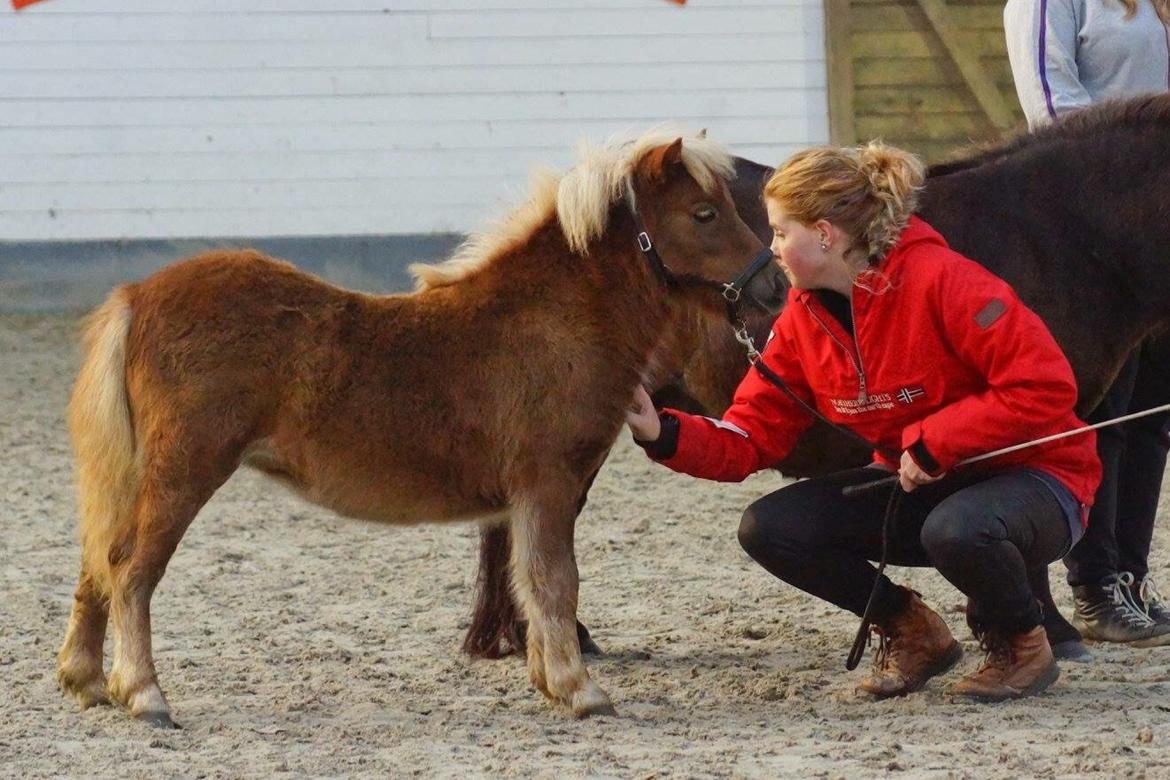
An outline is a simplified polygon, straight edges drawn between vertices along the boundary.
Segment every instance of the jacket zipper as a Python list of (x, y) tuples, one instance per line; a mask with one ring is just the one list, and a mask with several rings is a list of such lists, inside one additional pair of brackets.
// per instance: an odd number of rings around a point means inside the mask
[(852, 294), (849, 299), (851, 311), (851, 327), (854, 340), (856, 358), (859, 376), (860, 388), (860, 394), (859, 398), (862, 403), (868, 403), (868, 391), (862, 358), (860, 352), (860, 344), (857, 329), (857, 323), (858, 319), (856, 310), (854, 308), (854, 299)]
[[(859, 352), (851, 349), (837, 338), (832, 331), (809, 304), (807, 300), (801, 301), (813, 318), (831, 338), (837, 344), (848, 354), (858, 374), (859, 380), (859, 402), (864, 403), (868, 402), (867, 384)], [(856, 344), (857, 339), (856, 330), (856, 315), (852, 308), (852, 298), (850, 304), (853, 317), (853, 336)]]

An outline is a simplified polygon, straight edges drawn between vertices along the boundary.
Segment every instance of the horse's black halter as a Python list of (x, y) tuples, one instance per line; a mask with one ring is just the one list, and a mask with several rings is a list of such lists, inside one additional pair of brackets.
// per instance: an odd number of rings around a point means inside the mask
[(780, 307), (771, 305), (750, 294), (747, 290), (749, 284), (759, 273), (773, 264), (775, 258), (770, 248), (765, 247), (757, 254), (743, 271), (732, 281), (723, 285), (723, 297), (725, 301), (728, 319), (736, 331), (737, 340), (744, 341), (739, 338), (741, 329), (746, 335), (746, 324), (740, 315), (740, 304), (745, 300), (773, 316), (779, 312)]
[(631, 189), (626, 199), (628, 207), (635, 224), (637, 244), (649, 263), (653, 272), (663, 287), (677, 286), (676, 277), (667, 267), (661, 258), (649, 235), (643, 219), (635, 203)]
[[(780, 308), (771, 306), (745, 290), (752, 280), (773, 262), (774, 257), (770, 249), (765, 247), (756, 254), (744, 270), (732, 282), (722, 283), (706, 280), (707, 284), (720, 286), (727, 306), (728, 317), (734, 326), (738, 323), (746, 329), (738, 312), (741, 302), (747, 302), (771, 314), (776, 314)], [(671, 271), (661, 258), (650, 236), (630, 189), (627, 195), (626, 201), (635, 225), (637, 245), (647, 260), (655, 276), (664, 287), (674, 287), (679, 285), (679, 277)]]

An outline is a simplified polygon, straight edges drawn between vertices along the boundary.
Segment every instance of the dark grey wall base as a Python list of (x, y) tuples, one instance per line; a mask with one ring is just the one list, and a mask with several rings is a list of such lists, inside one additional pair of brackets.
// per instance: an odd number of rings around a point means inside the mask
[(371, 292), (407, 291), (414, 285), (405, 268), (412, 262), (435, 262), (447, 257), (464, 236), (457, 234), (375, 236), (332, 236), (293, 238), (147, 240), (51, 242), (0, 242), (0, 313), (49, 312), (86, 309), (97, 305), (114, 286), (141, 278), (166, 265), (196, 253), (214, 249), (251, 247), (286, 260), (339, 285)]

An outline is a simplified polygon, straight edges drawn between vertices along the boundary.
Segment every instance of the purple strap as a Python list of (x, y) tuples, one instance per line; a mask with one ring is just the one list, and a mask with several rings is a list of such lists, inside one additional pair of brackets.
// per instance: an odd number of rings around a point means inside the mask
[(1167, 88), (1170, 92), (1170, 23), (1163, 22), (1166, 38), (1168, 60), (1167, 77)]
[(1046, 64), (1046, 39), (1047, 17), (1047, 0), (1041, 0), (1040, 13), (1041, 17), (1039, 29), (1039, 73), (1045, 98), (1046, 106), (1050, 118), (1055, 118), (1056, 114), (1052, 100), (1051, 89), (1047, 79)]

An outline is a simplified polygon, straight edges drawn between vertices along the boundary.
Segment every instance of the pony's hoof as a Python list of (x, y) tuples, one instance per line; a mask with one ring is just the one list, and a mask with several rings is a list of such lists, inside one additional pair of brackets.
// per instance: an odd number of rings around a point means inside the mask
[(84, 711), (95, 706), (103, 706), (110, 705), (111, 701), (105, 690), (105, 686), (100, 683), (95, 683), (80, 689), (66, 690), (67, 695), (74, 699), (78, 704), (81, 710)]
[(134, 716), (134, 718), (156, 728), (174, 730), (180, 730), (182, 727), (172, 719), (169, 713), (160, 711), (147, 711)]
[(1052, 651), (1055, 658), (1062, 661), (1077, 663), (1090, 663), (1093, 659), (1093, 655), (1082, 641), (1076, 640), (1068, 640), (1052, 645)]
[(84, 684), (76, 684), (60, 674), (59, 684), (62, 691), (69, 697), (75, 700), (83, 711), (98, 705), (109, 705), (111, 701), (107, 692), (104, 679), (96, 679)]
[(580, 718), (599, 716), (617, 716), (617, 711), (609, 698), (601, 688), (592, 682), (588, 687), (573, 696), (572, 707), (573, 717)]
[(577, 626), (577, 633), (581, 652), (583, 655), (602, 656), (605, 654), (598, 645), (593, 640), (588, 629), (578, 621)]
[(83, 711), (95, 706), (108, 706), (112, 703), (103, 686), (97, 685), (86, 691), (74, 693), (74, 697)]

